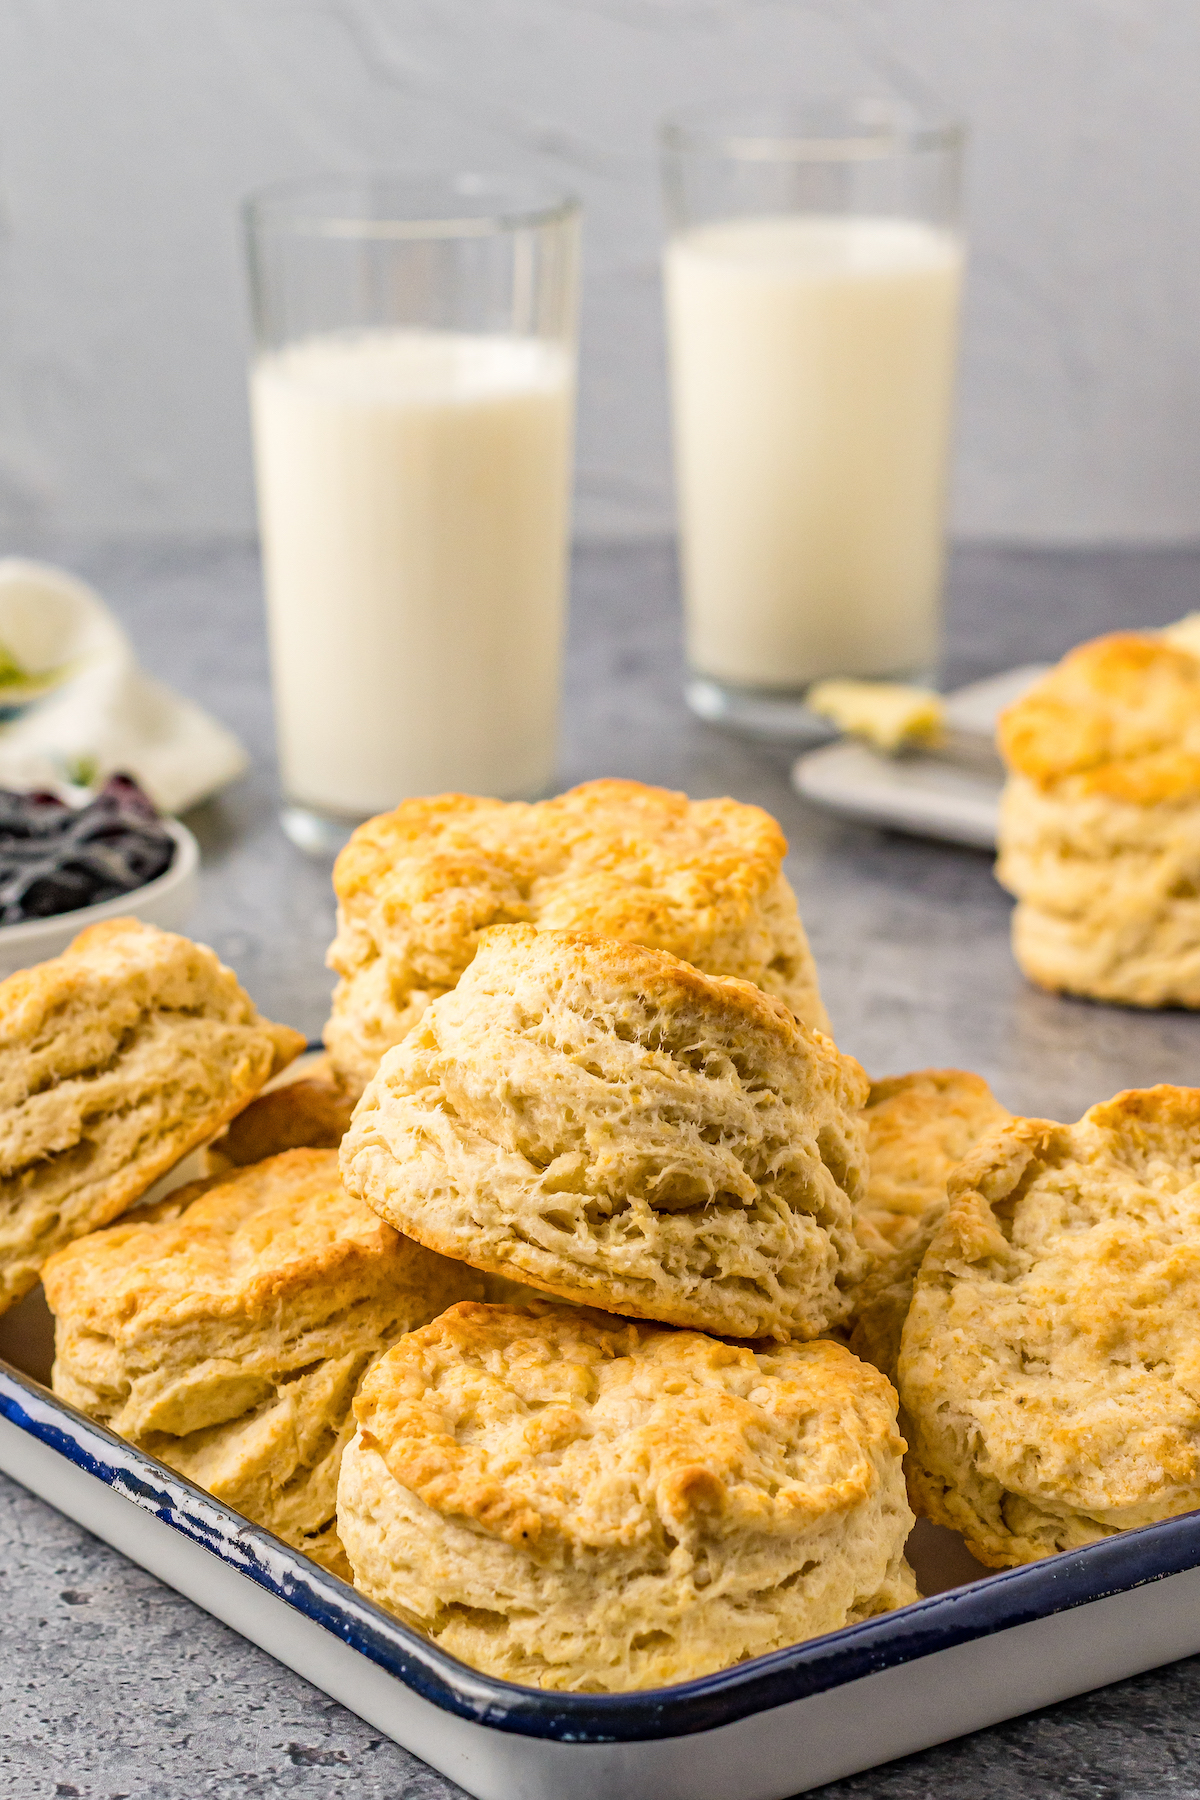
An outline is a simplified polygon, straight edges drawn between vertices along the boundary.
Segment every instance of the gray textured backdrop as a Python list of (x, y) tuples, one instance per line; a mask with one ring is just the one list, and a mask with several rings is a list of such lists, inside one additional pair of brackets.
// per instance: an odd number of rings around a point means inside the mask
[(587, 204), (585, 328), (578, 520), (583, 536), (655, 534), (670, 524), (670, 491), (657, 268), (659, 218), (651, 136), (659, 112), (686, 99), (766, 87), (846, 85), (894, 66), (923, 77), (975, 123), (969, 218), (973, 242), (955, 505), (960, 535), (1049, 541), (1200, 538), (1200, 9), (1186, 0), (5, 0), (0, 13), (0, 529), (29, 541), (42, 531), (241, 533), (253, 524), (243, 383), (244, 303), (233, 208), (247, 189), (284, 175), (338, 167), (449, 165), (539, 170), (581, 191)]

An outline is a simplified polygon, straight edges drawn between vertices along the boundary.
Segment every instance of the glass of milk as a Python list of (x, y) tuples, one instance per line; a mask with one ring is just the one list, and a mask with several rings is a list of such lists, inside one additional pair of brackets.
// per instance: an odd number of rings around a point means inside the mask
[(469, 176), (327, 178), (277, 187), (249, 201), (246, 213), (256, 348), (250, 379), (255, 459), (285, 830), (314, 853), (338, 847), (355, 822), (413, 795), (456, 789), (508, 798), (537, 796), (553, 781), (565, 615), (576, 352), (578, 206), (571, 200)]
[(955, 124), (924, 120), (898, 100), (834, 99), (697, 109), (668, 120), (661, 141), (668, 226), (665, 285), (690, 704), (699, 715), (752, 731), (785, 735), (804, 729), (803, 690), (823, 677), (929, 678), (938, 657), (947, 472), (964, 249), (958, 226), (962, 130)]

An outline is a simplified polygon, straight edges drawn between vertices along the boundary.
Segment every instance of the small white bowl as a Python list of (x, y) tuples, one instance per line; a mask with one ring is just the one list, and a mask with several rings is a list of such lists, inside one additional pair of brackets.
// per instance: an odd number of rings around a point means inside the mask
[(41, 919), (0, 926), (0, 978), (60, 955), (83, 929), (107, 919), (132, 916), (165, 929), (178, 929), (187, 919), (195, 903), (198, 883), (199, 847), (189, 828), (172, 819), (165, 822), (177, 845), (171, 864), (161, 876), (129, 893), (101, 903)]

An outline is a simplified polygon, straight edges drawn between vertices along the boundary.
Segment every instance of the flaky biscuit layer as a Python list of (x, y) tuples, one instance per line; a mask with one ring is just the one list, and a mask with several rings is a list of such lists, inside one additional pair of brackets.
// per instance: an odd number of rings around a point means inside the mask
[(56, 1323), (55, 1392), (291, 1543), (345, 1573), (333, 1523), (340, 1456), (354, 1428), (349, 1405), (364, 1370), (385, 1345), (456, 1300), (481, 1293), (480, 1278), (406, 1240), (340, 1187), (335, 1150), (294, 1150), (176, 1195), (136, 1220), (115, 1225), (64, 1248), (48, 1261), (42, 1280)]
[(615, 1692), (685, 1680), (852, 1622), (917, 1597), (902, 1551), (911, 1523), (901, 1471), (894, 1394), (882, 1377), (830, 1342), (751, 1349), (572, 1309), (488, 1307), (467, 1304), (403, 1339), (371, 1370), (354, 1405), (360, 1428), (342, 1463), (338, 1523), (359, 1588), (464, 1660), (501, 1678), (546, 1688)]
[(815, 968), (791, 890), (781, 870), (787, 844), (776, 822), (760, 809), (728, 799), (691, 802), (686, 796), (628, 780), (591, 781), (550, 801), (528, 804), (454, 795), (412, 800), (360, 827), (338, 858), (334, 873), (339, 929), (327, 959), (340, 976), (325, 1037), (339, 1077), (357, 1093), (434, 998), (454, 988), (475, 954), (482, 932), (492, 925), (527, 921), (542, 928), (590, 932), (665, 950), (711, 973), (750, 980), (781, 998), (808, 1024), (828, 1030)]
[(1123, 1092), (1070, 1126), (1018, 1119), (980, 1146), (949, 1178), (950, 1209), (924, 1257), (903, 1336), (898, 1375), (910, 1442), (908, 1473), (914, 1504), (936, 1521), (961, 1531), (976, 1558), (995, 1567), (1021, 1563), (1200, 1507), (1200, 1353), (1195, 1326), (1200, 1300), (1200, 1090), (1165, 1087)]
[(1013, 776), (1002, 799), (998, 879), (1019, 898), (1013, 921), (1013, 950), (1025, 975), (1044, 987), (1142, 1007), (1200, 1006), (1200, 795), (1144, 807), (1094, 794), (1073, 796)]
[(862, 1267), (850, 1210), (866, 1179), (861, 1108), (868, 1084), (859, 1066), (752, 984), (707, 976), (673, 957), (610, 940), (512, 925), (492, 929), (457, 989), (435, 1001), (405, 1040), (390, 1052), (360, 1102), (340, 1154), (345, 1184), (398, 1228), (438, 1251), (586, 1305), (737, 1336), (814, 1336), (846, 1316), (849, 1289)]
[(83, 931), (63, 955), (0, 981), (0, 1311), (34, 1286), (44, 1259), (56, 1248), (116, 1217), (189, 1152), (212, 1136), (305, 1046), (300, 1034), (261, 1018), (234, 976), (207, 947), (132, 919), (116, 919)]
[(327, 1055), (316, 1059), (303, 1076), (270, 1089), (253, 1100), (210, 1147), (209, 1156), (215, 1168), (243, 1167), (294, 1148), (337, 1148), (349, 1125), (355, 1099), (333, 1076)]
[(855, 1218), (895, 1250), (902, 1249), (923, 1231), (932, 1214), (944, 1212), (946, 1179), (953, 1167), (985, 1136), (1012, 1118), (980, 1075), (957, 1069), (927, 1069), (871, 1082), (865, 1113), (869, 1162), (868, 1186)]
[(873, 1082), (865, 1113), (870, 1174), (864, 1200), (856, 1210), (856, 1229), (862, 1246), (873, 1256), (870, 1269), (854, 1290), (850, 1348), (896, 1381), (901, 1334), (921, 1260), (947, 1208), (946, 1182), (952, 1170), (979, 1143), (1012, 1118), (980, 1076), (960, 1070), (925, 1070)]

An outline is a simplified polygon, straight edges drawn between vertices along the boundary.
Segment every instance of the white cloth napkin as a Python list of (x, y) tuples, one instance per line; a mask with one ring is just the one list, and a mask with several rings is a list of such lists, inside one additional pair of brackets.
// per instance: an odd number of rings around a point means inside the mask
[(198, 706), (140, 670), (128, 638), (98, 595), (84, 583), (57, 568), (30, 561), (0, 558), (0, 787), (26, 788), (70, 782), (90, 785), (119, 770), (133, 774), (163, 812), (180, 813), (241, 774), (248, 766), (248, 755), (235, 735)]

